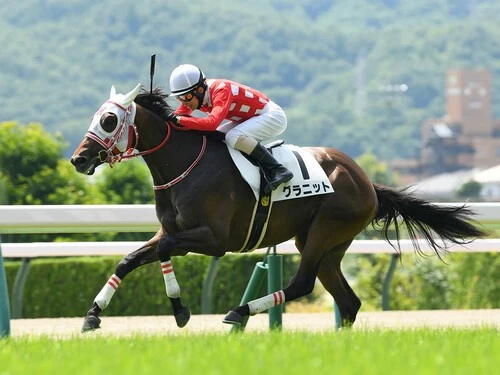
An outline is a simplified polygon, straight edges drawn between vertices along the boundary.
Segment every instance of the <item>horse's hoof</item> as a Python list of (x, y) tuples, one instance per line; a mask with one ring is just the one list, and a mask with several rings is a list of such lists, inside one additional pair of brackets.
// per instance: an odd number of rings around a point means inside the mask
[(101, 319), (98, 317), (94, 315), (88, 315), (84, 318), (84, 322), (81, 331), (82, 333), (86, 332), (100, 328)]
[(353, 320), (343, 319), (339, 327), (338, 326), (339, 331), (341, 329), (348, 329), (348, 330), (353, 328), (354, 321)]
[(240, 314), (233, 310), (231, 310), (231, 311), (227, 313), (223, 320), (223, 323), (235, 325), (240, 326), (243, 324), (243, 316), (240, 315)]
[(183, 307), (174, 314), (175, 319), (178, 327), (181, 328), (185, 326), (186, 326), (190, 319), (191, 314), (189, 309), (186, 305), (186, 307)]

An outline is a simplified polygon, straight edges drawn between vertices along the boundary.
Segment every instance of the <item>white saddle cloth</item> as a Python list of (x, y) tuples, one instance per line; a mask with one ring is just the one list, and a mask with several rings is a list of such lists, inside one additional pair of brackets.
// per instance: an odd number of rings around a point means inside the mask
[[(289, 144), (285, 144), (272, 149), (273, 156), (294, 174), (293, 179), (286, 183), (281, 185), (272, 192), (271, 201), (275, 202), (284, 200), (301, 198), (316, 195), (333, 193), (334, 190), (324, 171), (311, 153), (299, 147)], [(253, 191), (257, 200), (259, 196), (260, 178), (259, 168), (255, 166), (239, 151), (228, 146), (229, 153), (245, 181), (249, 184)]]

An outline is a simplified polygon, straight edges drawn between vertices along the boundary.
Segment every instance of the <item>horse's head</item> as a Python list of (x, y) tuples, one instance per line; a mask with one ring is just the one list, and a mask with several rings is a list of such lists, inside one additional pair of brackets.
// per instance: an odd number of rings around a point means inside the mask
[(134, 123), (136, 111), (136, 107), (134, 100), (139, 93), (141, 87), (139, 83), (133, 90), (126, 94), (117, 94), (114, 86), (112, 86), (109, 98), (92, 117), (91, 123), (85, 137), (76, 149), (71, 159), (71, 163), (74, 165), (77, 172), (92, 175), (96, 167), (105, 162), (112, 164), (116, 161), (116, 155), (120, 155), (134, 148), (132, 146)]

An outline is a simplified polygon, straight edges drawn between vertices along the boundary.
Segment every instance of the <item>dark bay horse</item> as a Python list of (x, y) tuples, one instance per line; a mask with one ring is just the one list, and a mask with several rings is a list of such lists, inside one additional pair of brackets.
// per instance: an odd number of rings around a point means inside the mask
[[(71, 161), (78, 172), (91, 175), (97, 166), (106, 162), (111, 165), (123, 158), (142, 156), (151, 172), (155, 188), (156, 212), (161, 227), (155, 236), (142, 247), (124, 257), (111, 277), (97, 296), (85, 319), (82, 331), (98, 328), (100, 324), (99, 314), (109, 303), (116, 289), (126, 275), (141, 265), (160, 261), (166, 288), (178, 327), (186, 325), (190, 316), (189, 309), (181, 304), (180, 291), (171, 260), (171, 256), (182, 256), (190, 252), (220, 257), (227, 252), (239, 251), (246, 237), (256, 199), (231, 159), (224, 143), (196, 131), (186, 131), (165, 120), (171, 110), (161, 89), (140, 93), (140, 85), (126, 95), (119, 94), (112, 88), (110, 98), (94, 116), (88, 132), (73, 154)], [(372, 183), (365, 173), (350, 157), (335, 149), (322, 147), (306, 147), (324, 170), (334, 189), (334, 193), (276, 202), (273, 206), (266, 233), (259, 247), (268, 247), (293, 238), (301, 256), (299, 268), (289, 284), (285, 289), (231, 310), (224, 319), (225, 323), (240, 324), (244, 317), (258, 313), (286, 301), (291, 301), (311, 293), (317, 276), (338, 306), (343, 323), (350, 326), (354, 321), (362, 303), (349, 285), (341, 270), (341, 261), (355, 236), (371, 224), (380, 227), (382, 235), (388, 240), (388, 227), (395, 228), (399, 240), (399, 226), (405, 227), (412, 239), (425, 238), (438, 257), (446, 250), (446, 243), (465, 244), (486, 234), (472, 220), (473, 213), (465, 206), (455, 207), (435, 205), (404, 191)], [(418, 244), (414, 242), (415, 251), (419, 251)]]

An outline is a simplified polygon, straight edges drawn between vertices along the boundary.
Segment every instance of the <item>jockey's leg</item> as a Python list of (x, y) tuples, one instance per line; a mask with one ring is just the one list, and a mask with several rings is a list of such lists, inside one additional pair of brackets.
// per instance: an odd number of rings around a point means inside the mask
[[(293, 177), (293, 173), (286, 168), (274, 158), (272, 154), (263, 146), (252, 137), (245, 135), (239, 135), (237, 139), (234, 143), (234, 148), (239, 150), (250, 156), (263, 170), (265, 175), (268, 180), (270, 190), (274, 190), (281, 184), (290, 181)], [(226, 135), (226, 142), (229, 137), (236, 129)]]
[(263, 169), (265, 174), (268, 179), (270, 190), (275, 190), (280, 185), (289, 181), (293, 178), (293, 173), (276, 160), (267, 148), (263, 146), (259, 143), (256, 143), (255, 146), (249, 156), (255, 160)]
[(287, 182), (293, 178), (293, 173), (286, 168), (274, 158), (270, 151), (258, 142), (279, 136), (286, 128), (287, 120), (284, 111), (275, 103), (269, 102), (258, 116), (255, 116), (231, 128), (227, 132), (225, 140), (229, 146), (239, 150), (248, 155), (262, 168), (268, 180), (270, 189), (274, 190), (281, 184)]

